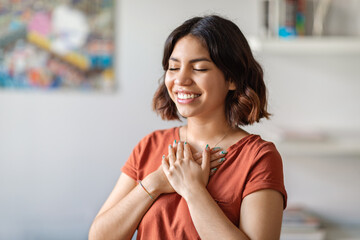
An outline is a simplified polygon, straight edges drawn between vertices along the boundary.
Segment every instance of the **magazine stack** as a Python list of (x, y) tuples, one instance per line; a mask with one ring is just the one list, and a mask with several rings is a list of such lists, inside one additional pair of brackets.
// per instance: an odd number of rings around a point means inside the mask
[(305, 209), (300, 207), (288, 207), (284, 212), (282, 225), (281, 236), (280, 240), (324, 240), (326, 235), (326, 231), (322, 226), (320, 219)]

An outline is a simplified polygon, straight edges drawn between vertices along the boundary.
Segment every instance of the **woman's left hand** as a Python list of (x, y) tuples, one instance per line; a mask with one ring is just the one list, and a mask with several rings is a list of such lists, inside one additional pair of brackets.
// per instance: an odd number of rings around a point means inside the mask
[(207, 146), (203, 152), (203, 160), (200, 166), (195, 160), (194, 162), (190, 146), (188, 143), (178, 142), (176, 149), (176, 155), (174, 148), (169, 144), (169, 153), (168, 157), (169, 159), (168, 163), (164, 158), (162, 164), (163, 170), (167, 178), (174, 189), (177, 193), (186, 199), (186, 196), (195, 190), (200, 187), (206, 187), (209, 179), (210, 165), (210, 148)]

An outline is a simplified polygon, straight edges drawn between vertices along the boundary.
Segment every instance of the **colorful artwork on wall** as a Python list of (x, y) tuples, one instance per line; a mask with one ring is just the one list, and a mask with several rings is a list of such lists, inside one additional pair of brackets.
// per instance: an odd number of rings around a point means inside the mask
[(54, 0), (50, 1), (40, 0), (0, 0), (0, 89), (16, 88), (27, 89), (69, 89), (102, 91), (114, 89), (115, 78), (113, 69), (114, 59), (114, 9), (115, 0)]

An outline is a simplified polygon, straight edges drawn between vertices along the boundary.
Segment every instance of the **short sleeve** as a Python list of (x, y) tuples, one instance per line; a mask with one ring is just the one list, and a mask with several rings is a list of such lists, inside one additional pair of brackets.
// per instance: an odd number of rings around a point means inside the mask
[(122, 168), (121, 171), (136, 181), (138, 180), (138, 169), (139, 163), (138, 163), (140, 155), (142, 141), (140, 141), (135, 147), (131, 153), (128, 159)]
[(275, 190), (279, 192), (283, 195), (284, 203), (284, 208), (286, 208), (287, 200), (287, 195), (284, 184), (283, 171), (283, 166), (281, 157), (274, 144), (268, 143), (261, 147), (256, 155), (253, 163), (249, 172), (246, 184), (243, 193), (242, 198), (256, 191), (264, 189), (271, 189)]

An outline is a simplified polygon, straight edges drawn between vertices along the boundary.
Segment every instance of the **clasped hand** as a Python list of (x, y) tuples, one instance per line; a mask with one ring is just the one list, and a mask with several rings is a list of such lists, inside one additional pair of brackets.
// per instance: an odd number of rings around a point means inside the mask
[(192, 192), (196, 191), (196, 188), (202, 187), (206, 187), (209, 179), (210, 169), (210, 149), (207, 145), (202, 154), (202, 161), (200, 165), (194, 160), (189, 143), (178, 142), (176, 146), (169, 145), (168, 150), (169, 154), (167, 160), (164, 156), (162, 162), (162, 167), (165, 174), (170, 184), (177, 193), (186, 199), (186, 196)]

